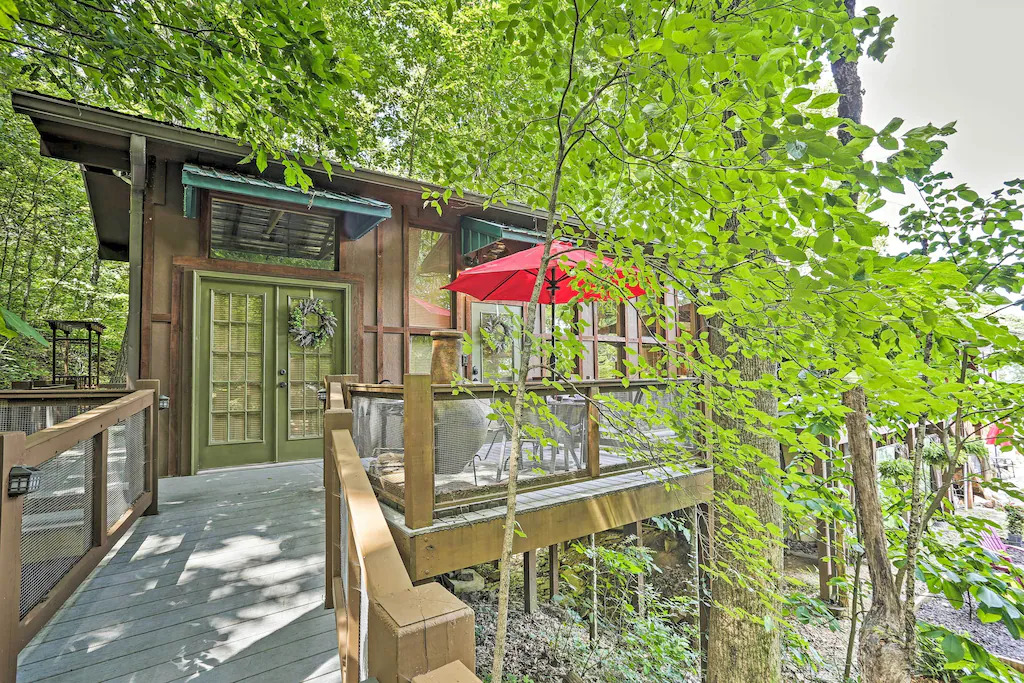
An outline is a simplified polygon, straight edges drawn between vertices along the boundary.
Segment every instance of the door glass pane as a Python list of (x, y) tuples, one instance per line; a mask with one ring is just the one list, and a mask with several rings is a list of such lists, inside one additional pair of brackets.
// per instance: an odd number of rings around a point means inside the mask
[(213, 290), (211, 294), (211, 308), (212, 328), (210, 358), (210, 425), (208, 439), (211, 445), (263, 441), (263, 348), (265, 336), (263, 317), (265, 298), (262, 294), (247, 294)]
[(487, 381), (494, 378), (511, 376), (511, 369), (516, 366), (515, 359), (516, 338), (519, 333), (521, 322), (521, 314), (516, 308), (500, 306), (490, 310), (481, 310), (478, 315), (475, 344), (480, 354), (481, 381)]
[[(288, 332), (288, 440), (323, 437), (318, 394), (324, 376), (336, 372), (333, 366), (334, 346), (333, 339), (328, 341), (320, 348), (302, 347), (295, 342)], [(287, 297), (288, 311), (306, 299), (302, 297)], [(336, 313), (334, 301), (324, 297), (323, 301), (326, 310)], [(319, 324), (315, 316), (310, 316), (305, 323), (311, 327)]]

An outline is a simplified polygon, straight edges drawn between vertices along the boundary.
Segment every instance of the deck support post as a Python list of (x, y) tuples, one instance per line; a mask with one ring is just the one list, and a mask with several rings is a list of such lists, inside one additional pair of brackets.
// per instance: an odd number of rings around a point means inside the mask
[(158, 493), (159, 473), (158, 454), (160, 381), (156, 379), (146, 379), (136, 381), (136, 390), (153, 390), (153, 404), (145, 411), (146, 457), (146, 490), (152, 493), (151, 503), (143, 513), (144, 517), (158, 514)]
[(707, 681), (707, 659), (709, 643), (709, 630), (711, 611), (712, 582), (708, 569), (711, 561), (713, 538), (711, 520), (711, 504), (703, 503), (693, 507), (693, 525), (692, 532), (697, 581), (699, 646), (701, 666), (701, 681)]
[[(645, 589), (645, 577), (643, 573), (636, 575), (636, 591), (631, 598), (631, 603), (637, 614), (642, 616), (644, 612), (643, 594)], [(623, 527), (623, 532), (629, 537), (633, 538), (633, 543), (639, 547), (643, 547), (642, 526), (642, 520), (638, 520)]]
[(596, 549), (596, 534), (589, 534), (589, 542), (592, 553), (591, 592), (592, 601), (589, 628), (589, 634), (591, 645), (596, 646), (598, 631), (598, 625), (597, 621), (598, 617), (598, 563)]
[(404, 379), (404, 489), (405, 523), (411, 530), (432, 526), (435, 493), (434, 486), (434, 421), (433, 396), (430, 376), (422, 374), (405, 374)]
[(548, 547), (548, 554), (549, 564), (548, 568), (549, 588), (549, 597), (551, 601), (555, 600), (559, 593), (560, 571), (559, 543), (555, 543)]
[(537, 576), (537, 550), (531, 550), (523, 553), (524, 599), (524, 613), (531, 614), (537, 611), (538, 607)]

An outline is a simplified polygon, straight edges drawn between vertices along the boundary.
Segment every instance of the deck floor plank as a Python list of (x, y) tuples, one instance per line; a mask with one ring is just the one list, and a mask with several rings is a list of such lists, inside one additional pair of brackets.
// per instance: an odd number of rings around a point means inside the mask
[(313, 681), (327, 683), (340, 680), (333, 613), (323, 610), (323, 470), (314, 462), (291, 465), (210, 472), (161, 481), (160, 515), (141, 519), (19, 657), (18, 682), (164, 682), (194, 680), (230, 683), (238, 681)]

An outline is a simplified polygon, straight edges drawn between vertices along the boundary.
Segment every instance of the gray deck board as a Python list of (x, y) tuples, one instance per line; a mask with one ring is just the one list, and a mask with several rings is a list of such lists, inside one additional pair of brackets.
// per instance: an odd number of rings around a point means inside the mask
[(323, 608), (323, 470), (313, 462), (285, 466), (219, 471), (161, 481), (159, 516), (142, 518), (20, 655), (18, 681), (154, 683), (193, 680), (229, 683), (239, 681), (340, 682), (334, 616)]

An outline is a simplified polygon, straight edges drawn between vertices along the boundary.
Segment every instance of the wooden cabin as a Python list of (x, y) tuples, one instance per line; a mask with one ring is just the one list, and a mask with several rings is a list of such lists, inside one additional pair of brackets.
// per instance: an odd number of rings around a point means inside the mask
[[(161, 476), (176, 477), (240, 466), (322, 460), (326, 472), (327, 602), (352, 609), (352, 591), (364, 586), (372, 607), (382, 595), (375, 582), (393, 574), (402, 586), (499, 557), (508, 462), (506, 431), (487, 416), (504, 397), (478, 381), (503, 362), (520, 363), (509, 348), (480, 343), (507, 316), (521, 315), (523, 304), (482, 302), (441, 290), (461, 269), (536, 245), (544, 232), (544, 217), (522, 205), (483, 207), (483, 197), (454, 200), (440, 215), (422, 201), (425, 183), (371, 171), (307, 168), (314, 185), (308, 193), (286, 184), (283, 165), (272, 162), (262, 174), (247, 158), (249, 150), (222, 136), (28, 92), (13, 93), (14, 111), (29, 116), (40, 134), (42, 155), (80, 164), (102, 258), (129, 263), (128, 381), (157, 380), (170, 401), (154, 424), (154, 466)], [(516, 539), (516, 551), (526, 553), (528, 575), (539, 548), (557, 548), (560, 543), (670, 512), (708, 504), (712, 479), (709, 469), (652, 473), (657, 461), (635, 462), (622, 455), (624, 441), (639, 433), (659, 443), (677, 443), (663, 419), (676, 409), (654, 381), (637, 381), (624, 390), (620, 379), (628, 354), (657, 354), (654, 335), (627, 303), (579, 304), (575, 315), (588, 322), (575, 392), (542, 391), (559, 424), (537, 423), (546, 438), (527, 440), (518, 513), (525, 535)], [(338, 320), (335, 333), (320, 346), (300, 346), (289, 328), (297, 306), (312, 299)], [(447, 346), (471, 391), (455, 394), (447, 383), (430, 383), (434, 346)], [(403, 566), (372, 569), (362, 551), (375, 529), (387, 529)], [(646, 424), (616, 424), (614, 401), (657, 405)], [(339, 638), (351, 638), (361, 625), (357, 603), (355, 620), (339, 618)], [(679, 302), (679, 321), (692, 326), (696, 317), (689, 303)], [(474, 352), (461, 356), (458, 333), (468, 333)], [(357, 661), (350, 680), (367, 670), (367, 661)], [(355, 660), (367, 655), (357, 638)], [(365, 493), (372, 490), (375, 504), (369, 510)], [(203, 500), (216, 500), (217, 490), (208, 490)]]

